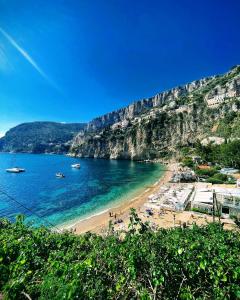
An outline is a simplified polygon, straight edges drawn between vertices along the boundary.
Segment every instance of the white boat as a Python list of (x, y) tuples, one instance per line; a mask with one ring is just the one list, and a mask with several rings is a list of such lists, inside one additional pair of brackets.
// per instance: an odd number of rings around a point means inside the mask
[(56, 173), (56, 177), (59, 178), (65, 178), (65, 175), (62, 173)]
[(74, 168), (78, 169), (82, 166), (78, 163), (76, 164), (72, 164), (71, 167)]
[(12, 168), (6, 169), (6, 172), (13, 173), (18, 173), (25, 172), (25, 169), (17, 167)]

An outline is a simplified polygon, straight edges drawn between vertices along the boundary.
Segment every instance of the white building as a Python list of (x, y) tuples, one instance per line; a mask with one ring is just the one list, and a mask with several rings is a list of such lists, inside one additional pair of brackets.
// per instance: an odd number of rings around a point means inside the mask
[(228, 188), (214, 187), (216, 188), (210, 187), (212, 188), (196, 188), (191, 199), (191, 208), (194, 208), (210, 214), (213, 212), (213, 207), (214, 191), (216, 195), (216, 212), (219, 211), (222, 216), (228, 216), (226, 217), (235, 216), (240, 217), (240, 190), (237, 188)]
[(205, 188), (201, 188), (203, 189), (195, 189), (192, 199), (191, 204), (191, 208), (198, 209), (204, 212), (211, 214), (213, 209), (213, 192), (211, 189)]
[(230, 82), (229, 82), (223, 87), (220, 85), (216, 86), (214, 90), (211, 91), (206, 95), (205, 100), (206, 100), (209, 107), (216, 107), (220, 104), (222, 103), (229, 98), (237, 97), (240, 96), (240, 78), (235, 78), (235, 79)]
[(237, 188), (223, 188), (217, 187), (216, 189), (215, 187), (217, 201), (219, 204), (221, 213), (230, 216), (236, 216), (240, 217), (240, 190)]
[(189, 202), (193, 189), (193, 185), (188, 184), (188, 185), (176, 187), (176, 186), (160, 189), (160, 192), (149, 196), (149, 200), (148, 202), (144, 204), (144, 206), (149, 208), (169, 210), (176, 211), (184, 211)]

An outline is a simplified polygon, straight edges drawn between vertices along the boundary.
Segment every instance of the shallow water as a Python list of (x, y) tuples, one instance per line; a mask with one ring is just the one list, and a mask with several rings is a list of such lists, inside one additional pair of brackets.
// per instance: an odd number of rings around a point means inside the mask
[[(43, 155), (21, 154), (12, 154), (0, 153), (0, 216), (7, 216), (11, 218), (17, 214), (22, 213), (27, 216), (27, 220), (32, 221), (37, 225), (43, 224), (49, 225), (48, 221), (55, 225), (64, 223), (77, 219), (82, 219), (100, 212), (110, 207), (117, 206), (121, 202), (130, 198), (138, 191), (146, 188), (160, 178), (164, 171), (163, 167), (159, 164), (133, 162), (129, 161), (124, 161), (93, 159), (82, 159), (72, 158), (60, 155)], [(15, 174), (7, 173), (4, 169), (17, 166), (27, 169), (25, 173)], [(64, 173), (66, 177), (62, 179), (54, 177), (56, 172), (60, 172)], [(81, 163), (81, 169), (72, 169), (70, 165), (74, 163)], [(1, 193), (2, 190), (21, 204), (18, 204)], [(36, 217), (36, 214), (42, 217), (40, 218)]]

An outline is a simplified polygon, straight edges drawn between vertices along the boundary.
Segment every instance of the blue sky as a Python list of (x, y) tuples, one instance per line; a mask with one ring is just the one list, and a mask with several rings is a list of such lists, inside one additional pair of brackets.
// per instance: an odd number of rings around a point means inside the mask
[(47, 0), (0, 0), (0, 134), (18, 123), (37, 120), (48, 120), (64, 122), (86, 122), (97, 116), (124, 106), (138, 99), (150, 96), (169, 88), (206, 76), (225, 72), (232, 66), (240, 63), (240, 20), (239, 16), (240, 1), (204, 0), (200, 2), (192, 1), (118, 0), (92, 1), (84, 0)]

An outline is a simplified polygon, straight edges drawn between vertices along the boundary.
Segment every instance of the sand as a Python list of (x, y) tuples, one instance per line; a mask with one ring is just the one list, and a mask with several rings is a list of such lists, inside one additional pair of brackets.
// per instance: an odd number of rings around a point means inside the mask
[[(147, 202), (150, 195), (156, 193), (159, 189), (161, 187), (168, 184), (172, 176), (172, 173), (178, 169), (178, 163), (169, 163), (163, 176), (156, 182), (152, 186), (148, 187), (145, 191), (141, 192), (134, 198), (124, 202), (117, 207), (108, 210), (83, 220), (77, 221), (73, 224), (62, 228), (70, 230), (77, 234), (81, 234), (90, 231), (99, 234), (105, 234), (108, 229), (110, 220), (114, 223), (115, 220), (122, 219), (121, 223), (114, 225), (115, 230), (128, 229), (130, 209), (135, 208), (139, 216), (143, 222), (148, 221), (150, 225), (156, 228), (169, 228), (181, 226), (185, 223), (187, 226), (194, 224), (201, 226), (213, 221), (213, 217), (209, 215), (198, 213), (191, 211), (184, 211), (180, 212), (166, 211), (160, 216), (158, 211), (153, 210), (153, 216), (146, 215), (146, 209), (143, 205)], [(234, 221), (222, 219), (221, 221), (224, 225), (224, 229), (231, 229), (235, 228)], [(110, 211), (112, 216), (110, 218)]]
[[(131, 208), (135, 208), (139, 212), (141, 208), (148, 198), (148, 196), (156, 192), (162, 186), (169, 182), (172, 175), (172, 172), (176, 169), (177, 165), (173, 163), (167, 165), (167, 168), (164, 174), (159, 180), (149, 187), (144, 191), (140, 193), (132, 199), (124, 202), (117, 207), (106, 211), (83, 220), (77, 221), (72, 225), (67, 226), (62, 229), (69, 229), (73, 230), (77, 234), (81, 234), (89, 231), (97, 233), (101, 233), (107, 229), (109, 224), (109, 220), (115, 221), (115, 214), (117, 219), (123, 219), (125, 223), (129, 219), (129, 213)], [(113, 217), (108, 216), (110, 211), (112, 213)]]

